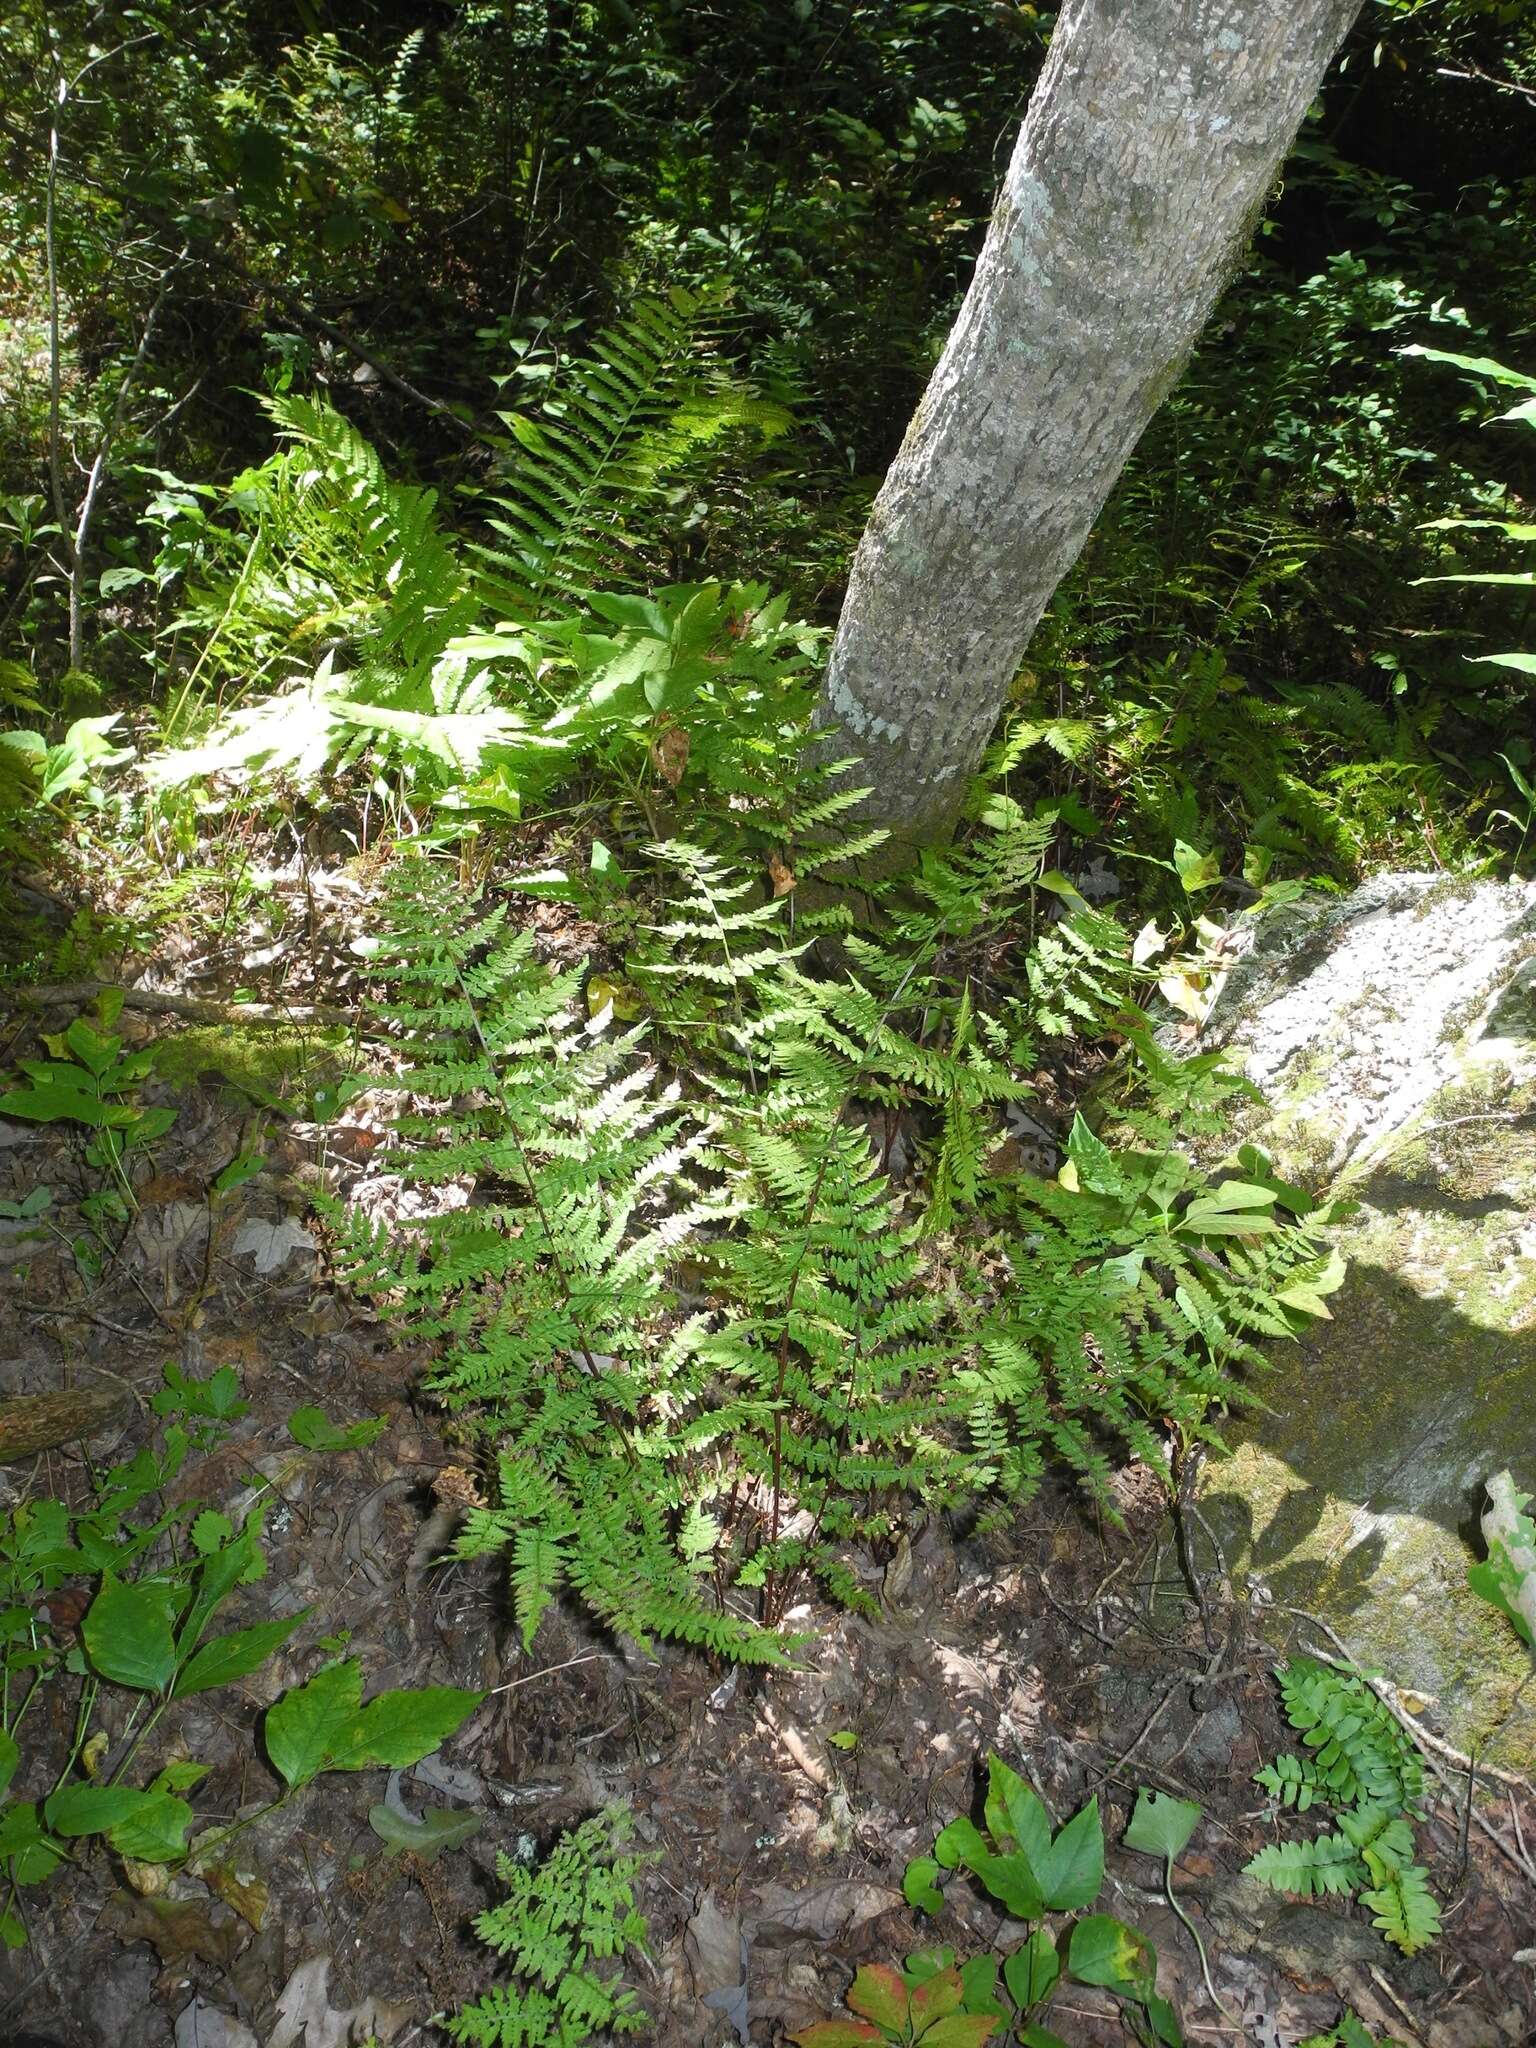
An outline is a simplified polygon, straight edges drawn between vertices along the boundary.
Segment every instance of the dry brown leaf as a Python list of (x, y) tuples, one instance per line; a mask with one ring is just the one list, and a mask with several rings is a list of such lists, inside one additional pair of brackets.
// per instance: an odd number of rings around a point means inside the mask
[(224, 1864), (201, 1869), (198, 1874), (213, 1892), (228, 1904), (257, 1932), (261, 1931), (270, 1896), (268, 1884), (259, 1877), (243, 1875), (232, 1865)]
[(228, 1966), (244, 1937), (238, 1922), (215, 1926), (204, 1903), (160, 1897), (141, 1897), (119, 1890), (109, 1900), (98, 1923), (128, 1942), (144, 1940), (155, 1946), (163, 1965), (170, 1967), (194, 1958), (220, 1968)]
[(676, 725), (668, 724), (659, 731), (651, 746), (651, 761), (659, 776), (674, 790), (679, 786), (687, 765), (690, 749), (690, 740), (687, 731)]
[(797, 885), (797, 875), (777, 851), (769, 854), (767, 865), (774, 899), (782, 898), (792, 892)]
[(757, 1944), (778, 1948), (802, 1939), (828, 1942), (845, 1937), (884, 1913), (905, 1910), (901, 1892), (885, 1886), (854, 1880), (835, 1880), (798, 1890), (777, 1883), (761, 1886), (757, 1906), (746, 1918)]

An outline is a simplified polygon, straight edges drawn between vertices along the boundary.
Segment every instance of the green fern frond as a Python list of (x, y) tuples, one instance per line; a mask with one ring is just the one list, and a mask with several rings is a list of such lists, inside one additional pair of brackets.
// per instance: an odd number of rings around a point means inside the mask
[(1350, 1841), (1342, 1834), (1331, 1834), (1311, 1841), (1269, 1844), (1244, 1866), (1244, 1872), (1276, 1890), (1302, 1897), (1343, 1895), (1357, 1890), (1367, 1876), (1366, 1866)]

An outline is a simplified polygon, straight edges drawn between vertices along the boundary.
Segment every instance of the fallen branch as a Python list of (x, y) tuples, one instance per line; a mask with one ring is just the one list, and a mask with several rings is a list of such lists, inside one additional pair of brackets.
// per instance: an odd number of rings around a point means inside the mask
[(16, 991), (19, 1001), (35, 1007), (90, 1003), (106, 990), (118, 989), (127, 1008), (170, 1014), (190, 1021), (217, 1024), (321, 1024), (351, 1028), (358, 1022), (354, 1013), (333, 1006), (296, 1004), (291, 1005), (235, 1002), (132, 987), (121, 990), (119, 984), (95, 980), (64, 984), (40, 985)]

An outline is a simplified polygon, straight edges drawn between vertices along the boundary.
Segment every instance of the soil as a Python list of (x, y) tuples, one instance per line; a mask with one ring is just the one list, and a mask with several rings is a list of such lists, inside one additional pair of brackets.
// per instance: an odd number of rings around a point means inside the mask
[[(241, 1623), (311, 1605), (311, 1618), (260, 1673), (167, 1713), (144, 1754), (145, 1771), (178, 1754), (213, 1766), (192, 1797), (201, 1822), (230, 1818), (275, 1795), (258, 1728), (263, 1708), (322, 1661), (318, 1641), (346, 1629), (369, 1689), (446, 1683), (486, 1690), (486, 1701), (440, 1756), (391, 1786), (385, 1772), (325, 1775), (241, 1838), (246, 1917), (189, 1875), (149, 1902), (99, 1848), (23, 1895), (29, 1946), (0, 1960), (0, 2045), (41, 2039), (64, 2048), (306, 2048), (368, 2038), (399, 2044), (443, 2039), (431, 2021), (492, 1982), (495, 1964), (468, 1924), (497, 1894), (497, 1853), (526, 1858), (588, 1812), (622, 1799), (653, 1862), (640, 1880), (652, 1949), (632, 1971), (661, 2048), (773, 2042), (838, 2006), (855, 1967), (947, 1942), (963, 1956), (993, 1945), (1001, 1915), (955, 1884), (939, 1922), (922, 1922), (901, 1898), (903, 1865), (977, 1798), (978, 1769), (994, 1751), (1029, 1776), (1060, 1821), (1096, 1793), (1115, 1844), (1141, 1784), (1200, 1801), (1206, 1815), (1178, 1866), (1177, 1892), (1205, 1939), (1214, 1986), (1260, 2048), (1287, 2048), (1352, 2006), (1375, 2032), (1440, 2048), (1481, 2048), (1536, 2039), (1533, 1892), (1512, 1861), (1437, 1788), (1419, 1834), (1446, 1917), (1445, 1937), (1412, 1962), (1389, 1949), (1358, 1905), (1288, 1902), (1240, 1874), (1275, 1828), (1252, 1771), (1290, 1744), (1276, 1706), (1274, 1629), (1228, 1592), (1221, 1560), (1197, 1523), (1190, 1571), (1161, 1484), (1138, 1469), (1116, 1482), (1120, 1527), (1067, 1486), (1052, 1483), (1009, 1525), (978, 1534), (930, 1521), (886, 1558), (862, 1560), (879, 1621), (805, 1607), (799, 1671), (763, 1677), (603, 1638), (573, 1613), (552, 1613), (527, 1655), (510, 1627), (495, 1564), (442, 1563), (459, 1454), (414, 1390), (423, 1362), (335, 1290), (317, 1250), (290, 1231), (262, 1273), (246, 1224), (309, 1225), (304, 1194), (320, 1172), (342, 1187), (378, 1178), (379, 1125), (365, 1096), (328, 1123), (276, 1122), (262, 1172), (217, 1204), (207, 1191), (252, 1132), (252, 1097), (207, 1071), (145, 1091), (178, 1111), (115, 1258), (87, 1280), (68, 1249), (75, 1203), (100, 1181), (59, 1126), (4, 1126), (0, 1197), (53, 1186), (56, 1235), (0, 1245), (0, 1395), (117, 1390), (119, 1412), (87, 1438), (0, 1467), (4, 1498), (87, 1498), (92, 1476), (149, 1439), (167, 1361), (191, 1375), (234, 1366), (250, 1412), (179, 1484), (226, 1513), (269, 1487), (268, 1576), (241, 1591)], [(1157, 1862), (1115, 1846), (1101, 1905), (1149, 1934), (1191, 2042), (1237, 2037), (1207, 1992), (1194, 1946), (1162, 1898)], [(387, 1853), (368, 1816), (391, 1792), (410, 1809), (462, 1807), (480, 1816), (473, 1838), (430, 1861)], [(18, 1794), (45, 1791), (70, 1741), (74, 1697), (60, 1687), (34, 1717)], [(288, 1416), (311, 1403), (340, 1425), (382, 1414), (388, 1426), (366, 1449), (315, 1454), (292, 1442)], [(1127, 2039), (1108, 1996), (1070, 1989), (1050, 2024), (1083, 2048)], [(1536, 1800), (1503, 1784), (1478, 1793), (1494, 1831), (1536, 1842)], [(10, 1060), (75, 1014), (64, 1007), (13, 1019)], [(160, 1039), (185, 1023), (131, 1009), (119, 1029)], [(282, 1000), (325, 999), (323, 961), (317, 986), (267, 990)], [(67, 1599), (47, 1617), (57, 1631), (73, 1626)], [(108, 1732), (123, 1719), (104, 1688)]]

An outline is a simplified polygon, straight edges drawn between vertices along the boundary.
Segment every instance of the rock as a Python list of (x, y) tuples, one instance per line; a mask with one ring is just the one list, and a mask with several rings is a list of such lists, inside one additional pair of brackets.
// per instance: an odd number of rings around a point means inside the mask
[(1357, 1199), (1359, 1212), (1340, 1237), (1352, 1271), (1328, 1322), (1314, 1325), (1261, 1391), (1276, 1411), (1228, 1431), (1235, 1457), (1210, 1469), (1206, 1485), (1240, 1573), (1259, 1579), (1277, 1604), (1315, 1611), (1395, 1683), (1427, 1696), (1424, 1720), (1459, 1746), (1525, 1768), (1536, 1762), (1536, 1687), (1514, 1700), (1531, 1664), (1510, 1626), (1466, 1589), (1485, 1479), (1507, 1465), (1524, 1488), (1536, 1492), (1536, 885), (1402, 875), (1379, 878), (1345, 898), (1293, 906), (1270, 915), (1227, 980), (1205, 1040), (1229, 1046), (1268, 1100), (1244, 1134), (1269, 1152), (1283, 1175)]

